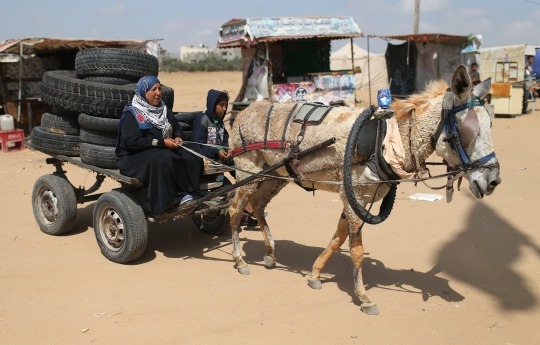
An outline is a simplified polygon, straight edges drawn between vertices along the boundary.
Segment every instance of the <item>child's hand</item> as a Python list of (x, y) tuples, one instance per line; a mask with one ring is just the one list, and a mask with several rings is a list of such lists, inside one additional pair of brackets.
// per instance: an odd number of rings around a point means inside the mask
[(219, 158), (224, 160), (228, 158), (228, 153), (224, 151), (220, 150), (221, 151), (218, 151)]

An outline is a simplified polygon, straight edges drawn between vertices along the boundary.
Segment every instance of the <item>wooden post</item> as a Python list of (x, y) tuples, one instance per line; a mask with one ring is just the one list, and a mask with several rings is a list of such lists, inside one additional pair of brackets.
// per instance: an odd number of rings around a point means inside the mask
[(22, 92), (22, 81), (23, 61), (23, 43), (21, 40), (20, 45), (20, 51), (19, 72), (19, 81), (18, 100), (17, 121), (19, 124), (21, 120), (21, 112)]
[(420, 0), (415, 0), (414, 25), (414, 34), (417, 35), (418, 35), (419, 31), (419, 16), (420, 4)]
[(2, 96), (2, 105), (4, 109), (4, 113), (8, 114), (7, 105), (8, 93), (7, 88), (2, 78), (1, 72), (0, 74), (0, 93)]

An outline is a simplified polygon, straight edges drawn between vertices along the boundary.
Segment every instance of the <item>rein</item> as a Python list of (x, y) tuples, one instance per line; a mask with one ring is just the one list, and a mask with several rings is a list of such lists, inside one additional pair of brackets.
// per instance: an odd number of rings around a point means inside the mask
[[(195, 151), (181, 145), (180, 148), (185, 150), (216, 165), (262, 178), (275, 179), (279, 179), (292, 182), (317, 183), (333, 185), (342, 185), (344, 182), (335, 181), (315, 180), (307, 178), (304, 179), (289, 177), (258, 173), (249, 171), (232, 166), (225, 165), (218, 161), (209, 158)], [(453, 178), (460, 173), (481, 168), (494, 168), (498, 167), (498, 163), (491, 164), (480, 167), (466, 167), (462, 169), (433, 176), (425, 177), (421, 177), (410, 179), (383, 180), (379, 181), (353, 181), (353, 185), (369, 185), (388, 184), (392, 184), (404, 182), (415, 183), (447, 177)], [(340, 169), (343, 167), (341, 166), (318, 170), (303, 173), (306, 175), (335, 169)], [(444, 163), (431, 163), (439, 165)]]

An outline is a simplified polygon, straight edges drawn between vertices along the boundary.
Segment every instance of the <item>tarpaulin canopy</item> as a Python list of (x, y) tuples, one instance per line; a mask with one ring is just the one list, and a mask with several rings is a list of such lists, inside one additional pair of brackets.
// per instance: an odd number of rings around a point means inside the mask
[(138, 50), (146, 47), (147, 42), (153, 41), (155, 40), (112, 40), (84, 39), (70, 39), (48, 38), (29, 37), (27, 38), (22, 38), (0, 41), (0, 53), (13, 54), (20, 54), (20, 43), (22, 42), (24, 55), (39, 54), (44, 54), (61, 51), (72, 50), (77, 50), (89, 48), (98, 48), (102, 47), (113, 48), (121, 48)]
[(226, 48), (247, 46), (261, 42), (266, 42), (295, 39), (318, 38), (340, 39), (358, 37), (365, 37), (352, 17), (282, 17), (280, 18), (259, 18), (233, 19), (221, 26), (218, 42), (218, 48)]
[(368, 35), (368, 44), (369, 48), (369, 38), (377, 37), (388, 41), (397, 40), (406, 42), (396, 45), (388, 43), (386, 58), (388, 73), (388, 77), (391, 82), (390, 89), (393, 94), (406, 95), (415, 92), (422, 91), (429, 82), (440, 78), (450, 81), (454, 70), (461, 64), (469, 65), (477, 60), (476, 53), (481, 45), (482, 35), (453, 35), (437, 33), (427, 33), (425, 34), (390, 35)]
[[(369, 90), (369, 81), (371, 77), (371, 87), (376, 90), (386, 88), (388, 87), (388, 77), (386, 61), (384, 54), (378, 54), (370, 53), (369, 71), (368, 68), (368, 52), (357, 45), (353, 43), (354, 59), (354, 67), (360, 67), (361, 73), (355, 74), (355, 86), (357, 90)], [(352, 68), (351, 53), (351, 48), (349, 44), (345, 44), (342, 48), (331, 54), (330, 59), (330, 66), (332, 71), (344, 70), (348, 70)]]

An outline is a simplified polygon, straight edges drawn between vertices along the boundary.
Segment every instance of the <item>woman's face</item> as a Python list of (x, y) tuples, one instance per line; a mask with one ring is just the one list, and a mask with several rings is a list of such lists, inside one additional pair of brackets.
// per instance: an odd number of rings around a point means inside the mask
[(158, 106), (160, 103), (162, 99), (162, 91), (161, 84), (159, 83), (155, 83), (147, 92), (145, 96), (148, 103), (153, 106)]

